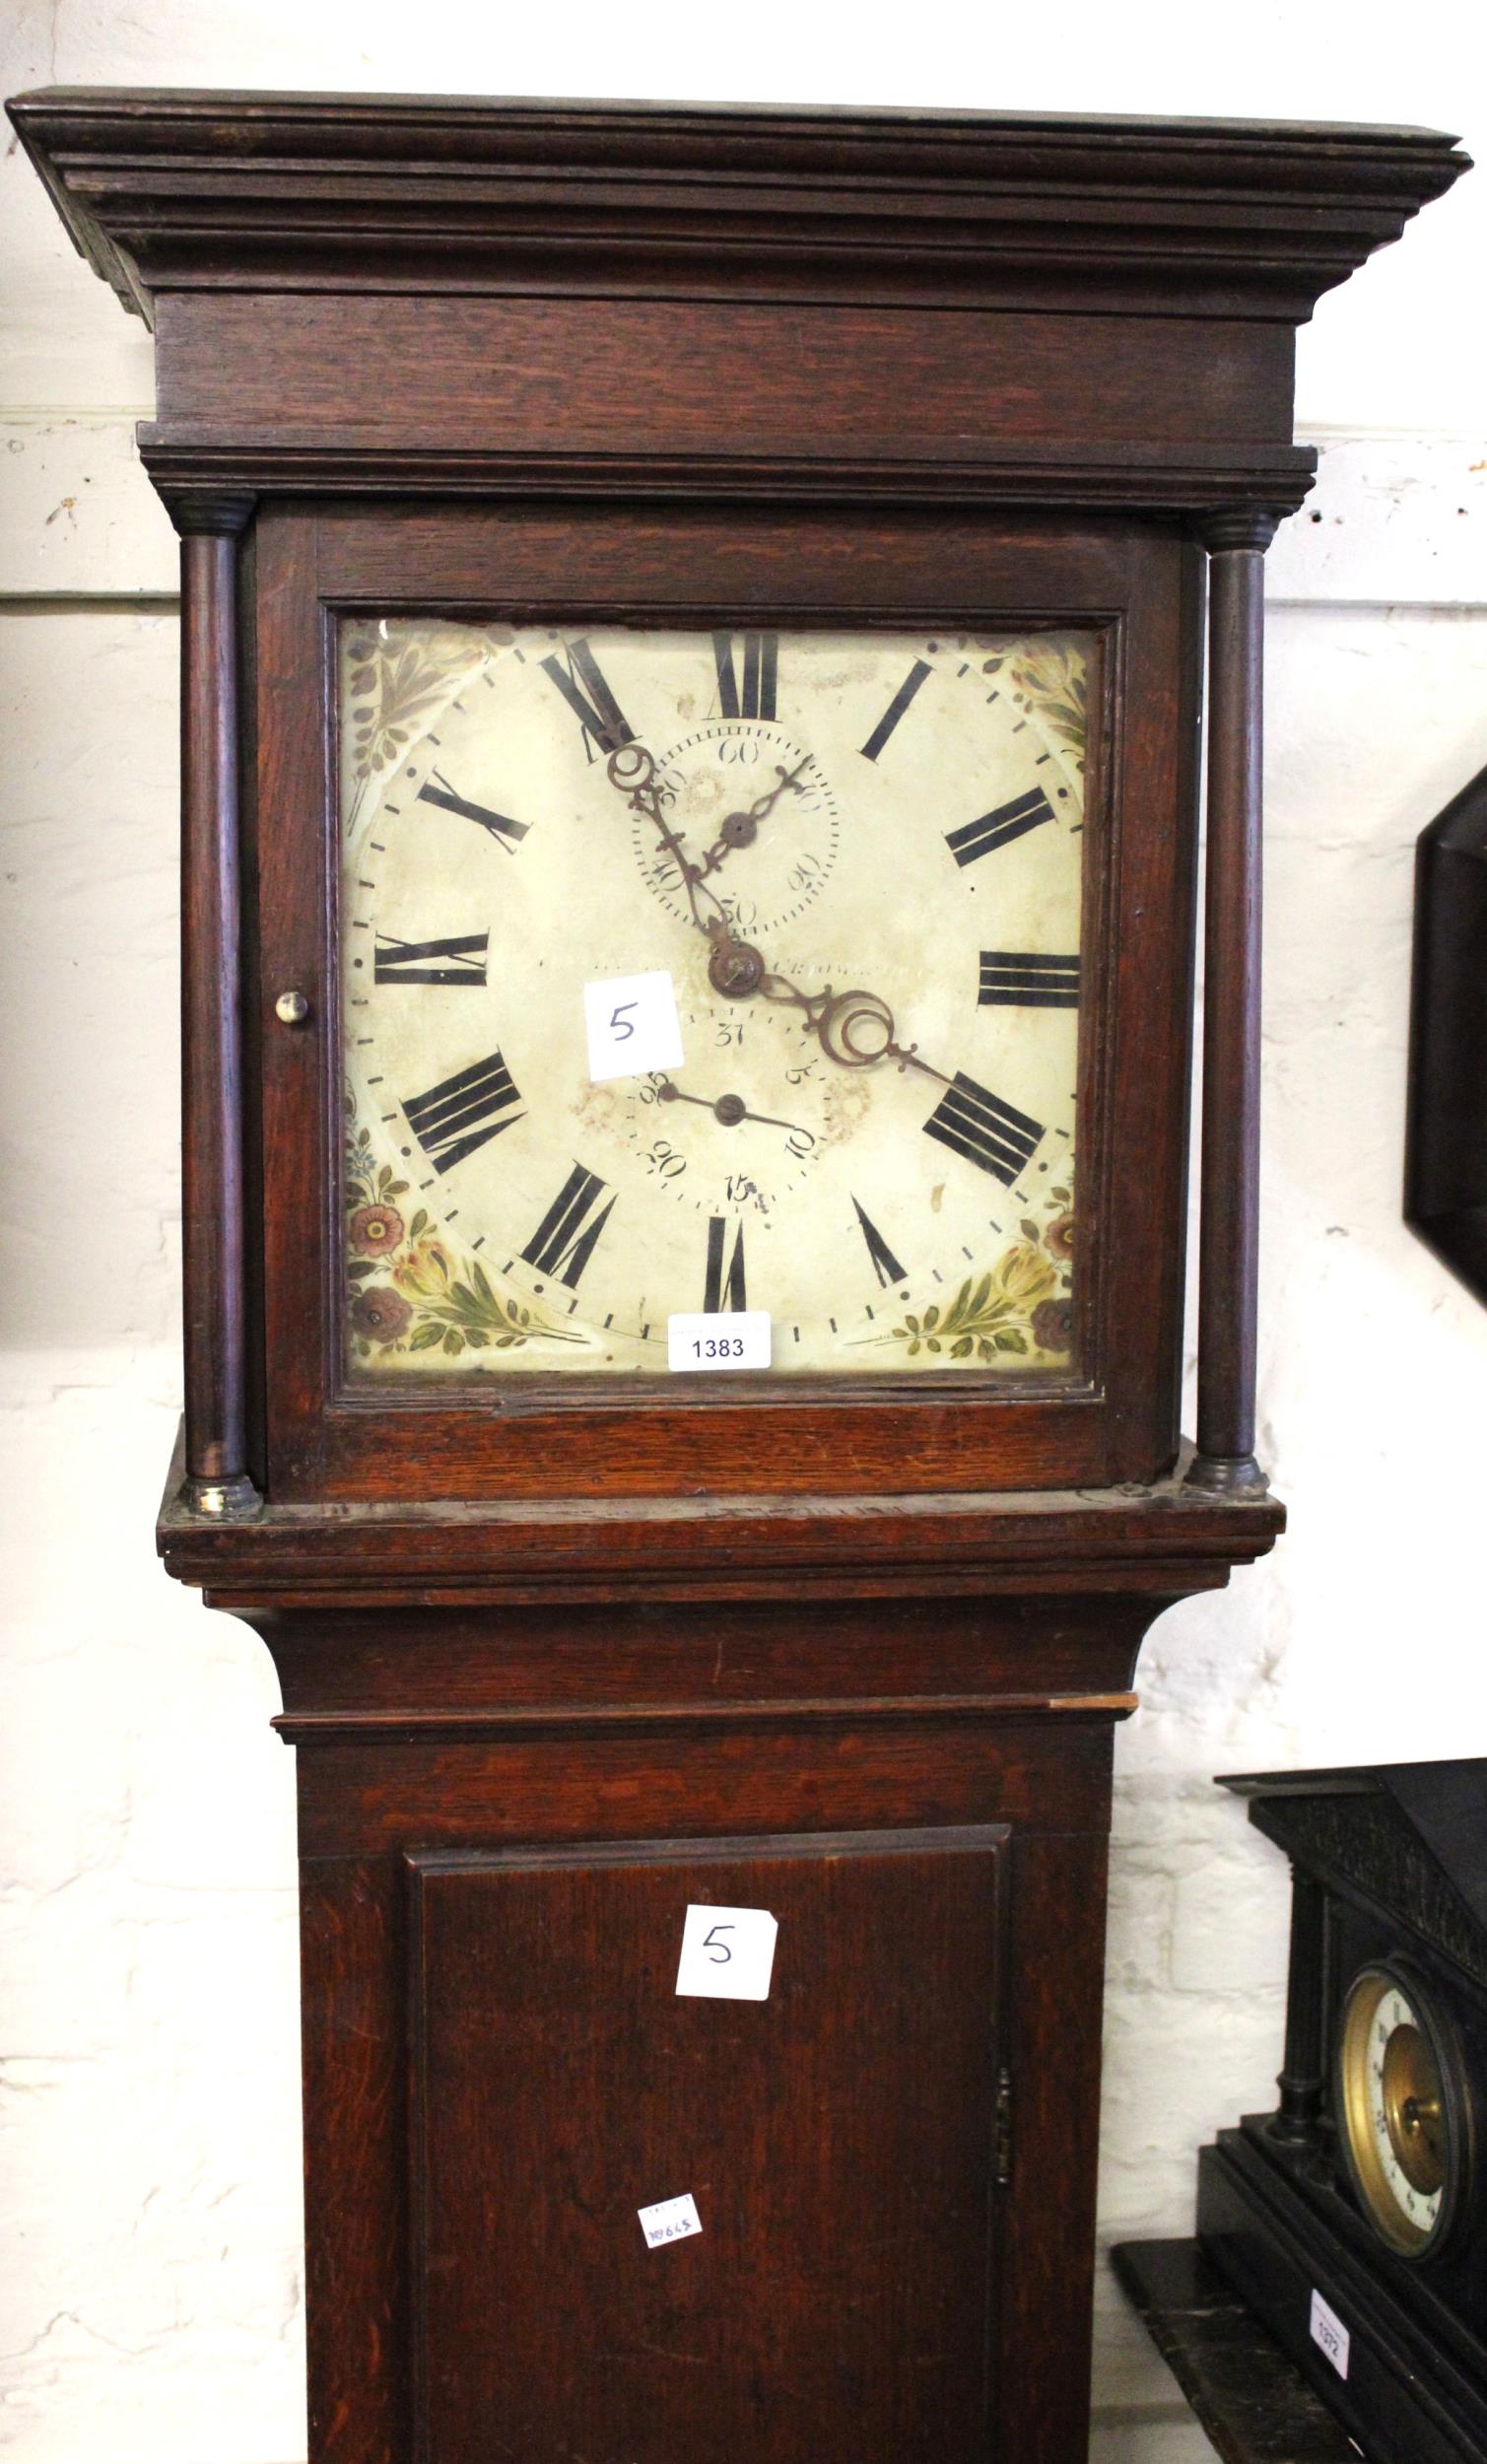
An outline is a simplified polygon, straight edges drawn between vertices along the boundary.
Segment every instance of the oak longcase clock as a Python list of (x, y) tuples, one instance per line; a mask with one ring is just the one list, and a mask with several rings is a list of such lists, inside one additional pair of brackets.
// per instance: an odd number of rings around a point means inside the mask
[[(1409, 130), (64, 90), (21, 99), (11, 112), (78, 245), (156, 331), (159, 409), (141, 449), (183, 537), (186, 1417), (159, 1530), (168, 1569), (253, 1623), (274, 1655), (300, 1770), (310, 2446), (316, 2464), (559, 2462), (1075, 2464), (1084, 2455), (1110, 1746), (1150, 1618), (1268, 1548), (1282, 1522), (1253, 1456), (1259, 663), (1263, 547), (1311, 479), (1290, 433), (1292, 336), (1315, 302), (1459, 171), (1451, 139)], [(1178, 1426), (1200, 771), (1208, 816), (1198, 1430)]]

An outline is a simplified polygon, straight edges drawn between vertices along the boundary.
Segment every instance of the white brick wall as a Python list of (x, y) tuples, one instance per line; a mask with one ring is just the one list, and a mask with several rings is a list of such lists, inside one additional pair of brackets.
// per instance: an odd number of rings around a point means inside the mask
[[(0, 172), (0, 941), (7, 969), (0, 1053), (0, 1489), (6, 1533), (0, 1801), (0, 2435), (22, 2464), (290, 2464), (304, 2453), (291, 1757), (269, 1735), (274, 1680), (254, 1638), (164, 1581), (153, 1558), (152, 1520), (175, 1412), (174, 548), (132, 456), (129, 424), (149, 409), (149, 341), (73, 255), (35, 180), (12, 149)], [(1478, 172), (1322, 308), (1299, 347), (1300, 406), (1327, 446), (1318, 492), (1270, 556), (1263, 1432), (1294, 1528), (1272, 1561), (1160, 1621), (1142, 1662), (1143, 1714), (1119, 1735), (1102, 2190), (1104, 2237), (1187, 2228), (1196, 2144), (1272, 2093), (1284, 1986), (1285, 1874), (1213, 1771), (1487, 1748), (1480, 1658), (1478, 1501), (1487, 1320), (1398, 1222), (1412, 840), (1487, 757), (1487, 387), (1476, 299), (1487, 242), (1487, 175)], [(1173, 0), (1065, 0), (1056, 33), (956, 0), (905, 30), (755, 0), (748, 29), (679, 9), (509, 14), (451, 0), (441, 15), (367, 0), (354, 12), (246, 0), (19, 0), (0, 35), (4, 91), (52, 80), (560, 92), (647, 93), (1452, 121), (1483, 51), (1476, 0), (1421, 0), (1405, 45), (1383, 0), (1251, 7), (1243, 51)], [(1195, 2464), (1207, 2451), (1113, 2289), (1101, 2287), (1097, 2464)]]

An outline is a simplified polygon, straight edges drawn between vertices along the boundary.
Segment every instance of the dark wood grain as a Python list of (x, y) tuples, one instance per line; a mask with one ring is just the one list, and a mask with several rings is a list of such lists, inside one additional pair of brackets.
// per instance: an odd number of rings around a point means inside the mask
[(301, 1862), (302, 2020), (309, 2451), (318, 2464), (399, 2464), (407, 2456), (411, 2420), (407, 2391), (405, 1903), (395, 1861), (352, 1855)]
[[(1290, 432), (1294, 326), (1465, 163), (1433, 131), (876, 112), (53, 91), (10, 110), (75, 242), (158, 335), (148, 468), (185, 531), (187, 1427), (158, 1530), (168, 1569), (250, 1619), (275, 1657), (299, 1770), (312, 2464), (524, 2460), (1083, 2464), (1112, 1744), (1150, 1620), (1271, 1547), (1284, 1516), (1252, 1474), (1259, 537), (1311, 483)], [(1081, 627), (1093, 634), (1075, 1367), (1060, 1381), (770, 1382), (692, 1393), (544, 1381), (412, 1394), (347, 1380), (340, 1345), (334, 629), (343, 610), (601, 620)], [(1179, 1441), (1203, 567), (1214, 569), (1200, 1490)], [(722, 1885), (783, 1912), (780, 1990), (769, 2006), (683, 2005), (666, 1988), (678, 1898)], [(689, 2188), (706, 2208), (702, 2239), (647, 2253), (633, 2208)], [(273, 1003), (293, 987), (309, 1016), (285, 1030)], [(208, 1476), (244, 1518), (202, 1513)]]
[(484, 451), (682, 455), (717, 449), (719, 401), (727, 400), (727, 449), (735, 455), (790, 459), (849, 450), (861, 439), (863, 370), (913, 372), (878, 389), (872, 433), (875, 450), (903, 459), (966, 449), (967, 439), (1028, 441), (1049, 432), (1097, 444), (1133, 438), (1200, 446), (1230, 440), (1242, 426), (1265, 440), (1283, 436), (1289, 420), (1293, 339), (1285, 325), (1149, 318), (692, 301), (682, 321), (674, 302), (256, 296), (167, 294), (158, 305), (159, 423), (173, 438), (231, 427), (314, 445), (350, 428), (394, 435), (415, 425), (435, 451), (479, 443)]
[[(973, 2464), (995, 2446), (996, 2392), (989, 2373), (1005, 1829), (989, 1826), (799, 1838), (714, 1839), (411, 1859), (416, 2382), (426, 2464), (478, 2464), (494, 2453), (558, 2464), (577, 2453), (695, 2464), (805, 2464), (833, 2450), (848, 2419), (861, 2464)], [(770, 1910), (780, 1927), (770, 1993), (763, 2003), (717, 2002), (675, 1993), (683, 1920), (689, 1902)], [(702, 2234), (657, 2251), (645, 2247), (637, 2209), (687, 2192), (697, 2201)]]
[(1199, 1487), (1262, 1491), (1265, 1482), (1254, 1458), (1259, 1201), (1263, 597), (1263, 555), (1274, 527), (1273, 515), (1224, 515), (1205, 526), (1210, 555), (1209, 751), (1201, 1181), (1199, 1247), (1197, 1455), (1187, 1476)]
[(249, 499), (196, 505), (181, 524), (182, 671), (181, 733), (182, 1278), (185, 1342), (185, 1475), (199, 1509), (221, 1517), (248, 1509), (256, 1501), (247, 1475), (245, 1306), (237, 707), (237, 537), (250, 510)]
[(1017, 2443), (1008, 2443), (1005, 2464), (1080, 2464), (1088, 2447), (1093, 2285), (1109, 1820), (1098, 1795), (1066, 1824), (1034, 1820), (1014, 1836), (1012, 1905), (1014, 1992), (1009, 2003), (1010, 2072), (1013, 2096), (1010, 2196), (1004, 2214), (1004, 2280), (999, 2298), (1000, 2377)]
[(978, 1716), (927, 1707), (915, 1720), (879, 1720), (868, 1706), (855, 1715), (775, 1725), (763, 1719), (689, 1734), (678, 1721), (635, 1733), (622, 1718), (556, 1742), (541, 1735), (488, 1739), (424, 1740), (415, 1733), (365, 1739), (327, 1734), (301, 1745), (301, 1850), (309, 1858), (389, 1852), (433, 1838), (474, 1849), (527, 1838), (679, 1836), (701, 1828), (725, 1832), (900, 1827), (979, 1818), (993, 1802), (997, 1818), (1068, 1826), (1079, 1820), (1095, 1776), (1109, 1769), (1114, 1714), (1107, 1708), (1000, 1724), (995, 1704)]
[[(548, 1745), (305, 1744), (300, 1750), (301, 1839), (305, 1890), (307, 2230), (313, 2299), (311, 2454), (387, 2460), (409, 2453), (417, 2405), (409, 2293), (420, 2251), (407, 2226), (407, 2165), (445, 2245), (469, 2256), (488, 2296), (434, 2273), (432, 2321), (444, 2363), (477, 2392), (506, 2370), (504, 2325), (554, 2299), (551, 2265), (535, 2266), (526, 2229), (486, 2268), (490, 2235), (508, 2222), (501, 2167), (517, 2144), (565, 2199), (562, 2152), (611, 2178), (647, 2153), (643, 2129), (628, 2130), (615, 2079), (604, 2137), (577, 2130), (569, 2062), (605, 2093), (597, 2048), (631, 2026), (638, 1989), (613, 1990), (627, 1930), (585, 1875), (638, 1864), (693, 1896), (724, 1896), (705, 1869), (783, 1854), (799, 1874), (795, 1911), (824, 1951), (832, 1993), (790, 2019), (807, 2030), (768, 2110), (799, 2137), (795, 2173), (821, 2186), (822, 2224), (910, 2195), (910, 2168), (880, 2155), (958, 2146), (985, 2109), (961, 2074), (980, 2049), (1009, 2085), (998, 2188), (971, 2151), (951, 2191), (926, 2189), (917, 2225), (817, 2253), (793, 2236), (722, 2349), (778, 2422), (800, 2373), (781, 2367), (781, 2344), (810, 2321), (823, 2275), (904, 2303), (916, 2348), (935, 2369), (951, 2365), (930, 2325), (958, 2317), (953, 2400), (943, 2407), (946, 2436), (980, 2383), (966, 2300), (987, 2262), (998, 2442), (988, 2451), (1036, 2464), (1076, 2464), (1084, 2443), (1092, 2153), (1098, 2117), (1098, 2015), (1111, 1734), (1108, 1711), (1024, 1727), (932, 1716), (896, 1739), (871, 1723), (729, 1739), (593, 1737), (557, 1755)], [(575, 1913), (605, 1948), (539, 1994), (565, 1928), (539, 1886), (521, 1923), (476, 1903), (436, 1979), (444, 2041), (465, 2050), (435, 2084), (404, 2104), (410, 2003), (404, 1876), (483, 1873), (576, 1877)], [(986, 1995), (944, 1978), (935, 1893), (917, 1876), (962, 1845), (967, 1825), (1008, 1827), (1002, 1992), (986, 2025)], [(910, 1846), (915, 1886), (900, 1904), (868, 1887), (835, 1967), (842, 1907), (829, 1874), (844, 1832), (857, 1832), (866, 1877)], [(914, 2411), (917, 2372), (900, 2372), (848, 2411), (857, 2452)], [(639, 2077), (635, 2121), (679, 2091), (692, 2128), (707, 2105), (702, 2072), (654, 2057)], [(994, 2192), (1005, 2252), (970, 2256), (971, 2202)], [(867, 2106), (888, 2113), (846, 2180), (831, 2170)], [(887, 2015), (877, 2041), (854, 1997), (884, 1975)], [(960, 2464), (982, 2464), (988, 2444), (980, 2430), (936, 2450)], [(890, 2038), (941, 2021), (912, 2061), (890, 2059)], [(541, 2051), (545, 2026), (556, 2049), (547, 2088), (519, 2063)], [(493, 2224), (453, 2231), (459, 2199), (474, 2199)], [(458, 2449), (470, 2416), (430, 2407)], [(686, 2394), (668, 2397), (653, 2433), (662, 2438), (676, 2404), (697, 2437)], [(771, 2218), (791, 2183), (758, 2173)], [(549, 2327), (530, 2339), (515, 2339), (534, 2363), (552, 2349)], [(831, 2341), (853, 2349), (849, 2305)], [(744, 2154), (760, 2164), (774, 2145), (746, 2140)], [(441, 2140), (431, 2173), (424, 2120)], [(937, 2234), (956, 2254), (952, 2286)]]
[(540, 435), (507, 451), (473, 441), (457, 447), (436, 447), (414, 435), (392, 443), (381, 430), (340, 425), (320, 443), (290, 435), (146, 423), (138, 432), (142, 460), (167, 505), (189, 504), (228, 478), (264, 496), (499, 502), (557, 497), (573, 503), (836, 505), (858, 510), (867, 504), (982, 511), (1028, 507), (1199, 514), (1224, 505), (1298, 507), (1313, 486), (1316, 448), (1251, 443), (1203, 446), (1184, 440), (1155, 446), (1138, 438), (1089, 445), (1074, 436), (1024, 441), (991, 431), (962, 433), (949, 443), (922, 442), (912, 455), (886, 453), (861, 433), (831, 452), (812, 438), (797, 453), (732, 451), (721, 436), (708, 437), (691, 453), (558, 450)]
[[(293, 506), (264, 512), (256, 531), (261, 1010), (286, 981), (314, 993), (313, 1026), (272, 1045), (263, 1075), (269, 1490), (276, 1499), (704, 1492), (998, 1489), (1158, 1479), (1176, 1460), (1185, 1127), (1193, 846), (1190, 752), (1197, 681), (1183, 643), (1191, 557), (1175, 524), (806, 513), (519, 508), (319, 513), (311, 524)], [(334, 1189), (342, 1135), (334, 922), (322, 802), (293, 783), (323, 778), (333, 731), (326, 645), (335, 610), (412, 605), (510, 616), (580, 607), (593, 621), (744, 622), (788, 608), (800, 623), (1084, 624), (1103, 644), (1089, 768), (1085, 899), (1090, 917), (1080, 1069), (1080, 1368), (1072, 1379), (1019, 1384), (1000, 1371), (892, 1382), (718, 1379), (702, 1395), (647, 1380), (443, 1381), (416, 1393), (345, 1388), (325, 1300), (337, 1272), (335, 1215), (304, 1206), (303, 1192)]]
[(1185, 1484), (1181, 1462), (1174, 1478), (1136, 1492), (884, 1495), (529, 1499), (472, 1504), (435, 1499), (356, 1506), (269, 1504), (254, 1522), (222, 1533), (185, 1511), (169, 1482), (157, 1538), (169, 1571), (207, 1587), (219, 1604), (405, 1606), (558, 1599), (695, 1601), (755, 1597), (870, 1599), (909, 1595), (1091, 1592), (1175, 1597), (1224, 1584), (1232, 1566), (1267, 1552), (1284, 1527), (1285, 1511), (1275, 1498), (1206, 1498)]
[(1431, 130), (1328, 124), (616, 103), (52, 89), (17, 99), (10, 114), (79, 245), (129, 306), (149, 314), (161, 290), (485, 291), (786, 299), (1070, 303), (1296, 321), (1467, 166), (1450, 138)]

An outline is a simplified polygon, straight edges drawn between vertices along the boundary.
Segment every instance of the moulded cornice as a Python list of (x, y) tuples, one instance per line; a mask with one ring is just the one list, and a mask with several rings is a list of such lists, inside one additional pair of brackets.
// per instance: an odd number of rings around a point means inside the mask
[(1298, 320), (1469, 165), (1448, 134), (1409, 128), (867, 110), (54, 88), (18, 98), (9, 111), (80, 250), (148, 320), (160, 290), (212, 288), (552, 293), (1040, 306)]
[(1204, 535), (1225, 516), (1270, 535), (1277, 519), (1299, 507), (1313, 484), (1317, 454), (1308, 446), (1250, 445), (1240, 462), (1231, 448), (1208, 445), (1151, 446), (1132, 442), (1105, 451), (1049, 441), (1023, 446), (997, 436), (956, 457), (906, 457), (858, 452), (814, 456), (513, 452), (387, 445), (381, 438), (339, 429), (334, 444), (309, 445), (293, 438), (216, 436), (147, 423), (139, 430), (140, 458), (178, 525), (215, 526), (194, 511), (198, 501), (211, 508), (225, 490), (354, 498), (378, 494), (485, 501), (549, 493), (567, 498), (676, 500), (764, 500), (774, 503), (1064, 507), (1117, 511), (1134, 508), (1193, 515)]

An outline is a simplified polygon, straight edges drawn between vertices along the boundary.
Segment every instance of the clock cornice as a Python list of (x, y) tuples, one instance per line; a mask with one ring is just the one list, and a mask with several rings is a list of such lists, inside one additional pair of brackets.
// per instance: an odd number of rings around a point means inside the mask
[(1451, 135), (1419, 128), (988, 113), (53, 88), (17, 98), (9, 111), (79, 250), (149, 322), (161, 291), (233, 288), (848, 301), (980, 308), (1048, 305), (1096, 312), (1304, 320), (1315, 305), (1469, 166)]

